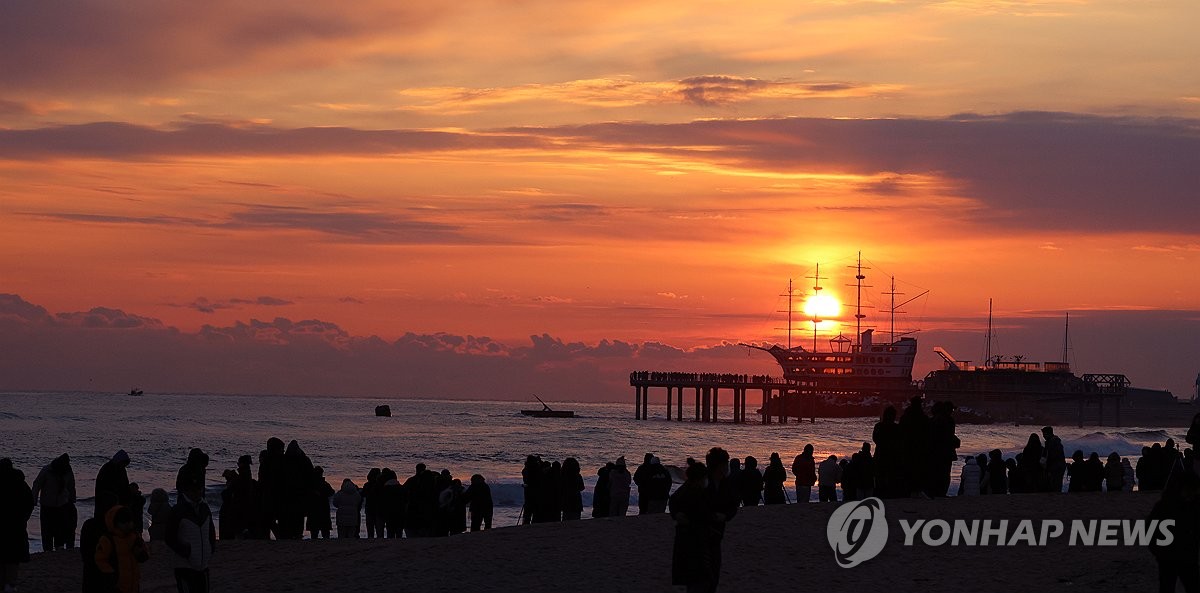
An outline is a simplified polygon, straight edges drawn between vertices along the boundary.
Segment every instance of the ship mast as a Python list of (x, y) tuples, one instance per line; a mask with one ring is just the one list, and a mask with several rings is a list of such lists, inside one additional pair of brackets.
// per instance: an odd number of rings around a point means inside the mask
[(1069, 311), (1065, 313), (1064, 333), (1062, 357), (1062, 362), (1068, 363), (1069, 345)]
[(993, 366), (992, 361), (992, 343), (993, 339), (992, 328), (992, 299), (989, 297), (989, 309), (987, 331), (985, 335), (985, 366), (989, 367)]
[(856, 273), (856, 287), (857, 291), (856, 304), (856, 315), (855, 313), (856, 323), (855, 342), (861, 350), (862, 320), (866, 317), (862, 312), (862, 289), (864, 288), (863, 281), (865, 277), (862, 264), (861, 251), (859, 251), (857, 256)]
[[(808, 277), (814, 280), (813, 290), (814, 290), (813, 298), (815, 299), (820, 296), (820, 291), (824, 289), (820, 284), (820, 280), (825, 278), (820, 276), (819, 271), (819, 261), (815, 268), (814, 276)], [(817, 315), (814, 309), (811, 320), (813, 324), (813, 352), (818, 352), (817, 339), (818, 325), (821, 320)]]

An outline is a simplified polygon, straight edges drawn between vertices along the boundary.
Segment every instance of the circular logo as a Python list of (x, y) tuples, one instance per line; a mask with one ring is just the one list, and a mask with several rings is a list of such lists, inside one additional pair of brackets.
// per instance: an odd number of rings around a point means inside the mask
[(877, 556), (885, 545), (888, 537), (888, 528), (884, 512), (884, 505), (881, 499), (872, 497), (852, 503), (843, 504), (832, 513), (827, 526), (827, 538), (839, 565), (844, 568), (850, 568)]

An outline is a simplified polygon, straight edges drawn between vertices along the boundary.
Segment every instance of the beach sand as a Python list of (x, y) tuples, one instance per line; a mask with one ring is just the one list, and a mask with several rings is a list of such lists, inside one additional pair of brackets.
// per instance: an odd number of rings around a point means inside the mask
[[(1156, 564), (1146, 548), (1068, 546), (1065, 534), (1044, 547), (906, 546), (896, 519), (1037, 519), (1143, 519), (1149, 512), (1159, 493), (1037, 494), (886, 501), (890, 540), (879, 556), (850, 569), (838, 567), (826, 538), (826, 523), (837, 504), (791, 505), (743, 509), (727, 527), (720, 591), (764, 593), (810, 589), (826, 592), (879, 590), (1024, 593), (1034, 591), (1154, 591), (1157, 585)], [(512, 527), (446, 538), (409, 540), (257, 541), (221, 542), (211, 567), (213, 592), (310, 592), (359, 590), (365, 586), (377, 591), (593, 591), (598, 592), (683, 591), (669, 584), (673, 524), (666, 515)], [(79, 591), (80, 568), (78, 551), (34, 555), (32, 562), (23, 566), (20, 590), (26, 593)], [(169, 550), (155, 544), (152, 559), (144, 566), (142, 592), (175, 592)]]

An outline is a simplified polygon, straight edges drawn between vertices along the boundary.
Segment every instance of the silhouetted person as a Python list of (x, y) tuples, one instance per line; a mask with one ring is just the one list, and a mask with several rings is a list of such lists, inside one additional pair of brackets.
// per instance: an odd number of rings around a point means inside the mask
[(1176, 523), (1172, 529), (1173, 541), (1167, 546), (1160, 545), (1157, 535), (1149, 548), (1158, 563), (1160, 592), (1171, 593), (1176, 590), (1176, 581), (1182, 582), (1185, 591), (1189, 593), (1200, 591), (1200, 501), (1197, 494), (1198, 488), (1196, 475), (1184, 474), (1169, 484), (1149, 515), (1150, 520), (1172, 520)]
[(985, 487), (982, 491), (988, 494), (1008, 494), (1008, 484), (1007, 467), (1005, 461), (1002, 456), (1002, 452), (997, 448), (989, 452), (989, 458), (986, 470), (986, 476), (984, 481)]
[(1086, 491), (1088, 483), (1088, 468), (1082, 450), (1076, 450), (1072, 455), (1072, 462), (1068, 469), (1068, 473), (1070, 477), (1068, 488), (1068, 492), (1073, 493)]
[(1018, 469), (1022, 474), (1023, 480), (1027, 487), (1026, 491), (1035, 492), (1043, 489), (1041, 485), (1050, 483), (1041, 460), (1045, 457), (1046, 451), (1041, 441), (1036, 433), (1031, 433), (1018, 461)]
[(303, 537), (305, 516), (310, 507), (313, 482), (314, 467), (311, 461), (301, 448), (295, 439), (288, 443), (283, 459), (283, 490), (280, 507), (278, 513), (279, 539), (299, 539)]
[(141, 580), (140, 565), (149, 559), (149, 553), (146, 545), (134, 523), (132, 511), (126, 507), (118, 505), (110, 509), (105, 515), (106, 531), (99, 539), (94, 553), (96, 566), (107, 588), (118, 593), (139, 593)]
[(221, 526), (224, 527), (227, 515), (232, 515), (233, 538), (269, 538), (268, 532), (260, 530), (261, 522), (258, 517), (259, 508), (257, 483), (254, 479), (251, 467), (252, 459), (250, 455), (241, 455), (231, 483), (227, 484), (228, 498), (222, 493), (223, 503), (221, 511)]
[(787, 478), (787, 474), (780, 457), (777, 452), (773, 452), (770, 457), (767, 469), (763, 474), (763, 483), (764, 503), (769, 505), (778, 504), (784, 504), (786, 501), (786, 495), (784, 491), (784, 485)]
[[(380, 538), (396, 539), (401, 537), (404, 529), (407, 515), (408, 493), (406, 486), (399, 482), (397, 474), (389, 468), (383, 468), (380, 475), (380, 490), (377, 495), (378, 511), (384, 523), (384, 530), (378, 533)], [(419, 471), (423, 473), (424, 469), (423, 464), (418, 464)]]
[(552, 462), (542, 461), (539, 470), (539, 475), (536, 486), (538, 491), (533, 511), (534, 513), (533, 522), (537, 523), (548, 522), (561, 522), (561, 488), (560, 483), (561, 465), (558, 461)]
[(161, 488), (155, 488), (151, 493), (148, 511), (151, 518), (151, 522), (149, 530), (149, 541), (160, 542), (165, 539), (166, 527), (170, 514), (171, 506), (169, 500), (169, 496), (166, 490)]
[(951, 402), (935, 402), (932, 407), (932, 416), (929, 421), (929, 450), (928, 465), (926, 469), (926, 485), (924, 491), (929, 497), (946, 497), (950, 485), (952, 465), (957, 457), (957, 450), (961, 443), (956, 434), (956, 424), (952, 414), (954, 407)]
[(116, 496), (118, 503), (127, 506), (130, 501), (129, 481), (127, 472), (127, 468), (130, 463), (130, 458), (124, 450), (119, 450), (113, 456), (111, 460), (103, 465), (98, 472), (96, 479), (95, 493), (98, 499), (101, 492), (109, 492)]
[(817, 483), (816, 466), (814, 455), (814, 448), (812, 444), (807, 444), (804, 448), (802, 453), (795, 457), (792, 466), (792, 472), (795, 477), (796, 501), (805, 503), (810, 502), (812, 486)]
[(179, 591), (187, 593), (207, 593), (209, 589), (209, 563), (216, 548), (216, 532), (214, 528), (210, 509), (203, 499), (204, 483), (189, 475), (180, 485), (179, 495), (167, 525), (166, 542), (175, 555), (175, 577)]
[(443, 503), (448, 515), (448, 531), (450, 535), (465, 533), (467, 529), (467, 500), (464, 488), (460, 479), (454, 479), (449, 487), (443, 491), (442, 496), (449, 499)]
[(493, 515), (493, 501), (490, 487), (483, 476), (479, 474), (474, 474), (471, 479), (471, 483), (465, 492), (471, 515), (471, 531), (475, 532), (481, 529), (491, 530)]
[(1025, 493), (1031, 491), (1027, 483), (1027, 476), (1020, 470), (1018, 465), (1022, 454), (1018, 453), (1016, 458), (1008, 458), (1004, 460), (1008, 478), (1008, 488), (1010, 493)]
[(332, 503), (335, 508), (336, 524), (339, 539), (347, 538), (358, 539), (361, 531), (361, 511), (363, 504), (363, 498), (360, 490), (351, 479), (345, 478), (337, 493), (333, 495)]
[(537, 497), (540, 492), (541, 460), (537, 455), (529, 455), (522, 470), (523, 488), (524, 496), (522, 517), (521, 524), (532, 524), (539, 502)]
[(1131, 492), (1136, 484), (1135, 473), (1128, 458), (1123, 458), (1121, 461), (1123, 472), (1124, 482), (1123, 487), (1123, 491), (1127, 492)]
[(372, 468), (368, 473), (366, 481), (362, 489), (367, 538), (384, 537), (384, 522), (383, 515), (380, 511), (383, 485), (380, 480), (381, 468)]
[(35, 499), (23, 473), (15, 468), (9, 458), (2, 458), (0, 462), (0, 508), (0, 565), (2, 569), (3, 585), (7, 591), (15, 591), (18, 583), (18, 564), (30, 562), (27, 524), (35, 504)]
[(36, 502), (41, 505), (40, 526), (42, 534), (43, 551), (53, 551), (60, 548), (73, 549), (75, 545), (75, 531), (78, 519), (75, 503), (76, 499), (75, 479), (68, 454), (64, 453), (42, 468), (32, 485), (32, 492)]
[(675, 523), (672, 557), (672, 584), (686, 586), (688, 591), (706, 592), (715, 590), (716, 586), (713, 577), (713, 569), (709, 556), (712, 545), (713, 531), (712, 526), (715, 522), (711, 496), (707, 488), (708, 468), (702, 463), (694, 463), (687, 466), (685, 482), (669, 499), (670, 514)]
[[(560, 504), (562, 511), (562, 517), (564, 521), (581, 519), (583, 509), (582, 494), (585, 487), (579, 463), (575, 458), (569, 457), (563, 461), (558, 485)], [(483, 482), (483, 487), (488, 488), (489, 504), (490, 505), (490, 488)], [(490, 507), (488, 522), (490, 526)]]
[(626, 517), (628, 510), (631, 487), (632, 477), (626, 468), (625, 460), (622, 456), (617, 459), (614, 467), (609, 474), (610, 495), (609, 506), (609, 517)]
[(755, 506), (759, 504), (764, 483), (763, 475), (757, 467), (757, 459), (752, 456), (747, 456), (745, 460), (745, 466), (739, 473), (737, 478), (729, 477), (729, 482), (737, 486), (743, 506)]
[(260, 452), (258, 482), (261, 493), (258, 498), (260, 527), (256, 529), (266, 537), (273, 532), (277, 539), (284, 539), (279, 522), (286, 494), (285, 475), (285, 445), (281, 439), (272, 436), (266, 443), (266, 449)]
[(1104, 467), (1105, 483), (1107, 492), (1119, 492), (1124, 490), (1124, 470), (1120, 456), (1115, 452), (1111, 452)]
[(199, 480), (202, 485), (206, 485), (206, 472), (210, 457), (199, 448), (192, 448), (189, 452), (186, 462), (178, 471), (176, 482), (176, 489), (179, 490), (179, 485), (185, 481)]
[(819, 502), (838, 502), (836, 491), (837, 485), (842, 479), (842, 471), (838, 459), (835, 455), (830, 455), (827, 459), (821, 462), (818, 467), (818, 498)]
[(923, 408), (921, 398), (917, 396), (910, 399), (910, 403), (902, 415), (899, 422), (900, 429), (901, 463), (903, 468), (901, 476), (904, 487), (900, 492), (905, 496), (919, 496), (925, 492), (929, 473), (928, 469), (932, 455), (930, 421)]
[(980, 493), (980, 483), (982, 478), (981, 471), (974, 457), (967, 456), (962, 467), (960, 477), (959, 496), (978, 496)]
[[(111, 588), (101, 573), (96, 563), (95, 553), (101, 537), (108, 532), (105, 522), (105, 517), (109, 510), (118, 505), (116, 494), (109, 492), (105, 492), (96, 498), (93, 517), (85, 520), (81, 526), (79, 546), (82, 562), (82, 593), (111, 593)], [(162, 489), (155, 489), (152, 493), (152, 500), (151, 511), (153, 515), (155, 493), (161, 492), (164, 500), (168, 494)], [(153, 522), (150, 533), (154, 538), (155, 530)], [(162, 520), (163, 532), (165, 533), (166, 518)], [(166, 507), (168, 514), (170, 510), (169, 503)], [(163, 540), (160, 535), (159, 541)]]
[(221, 514), (218, 521), (218, 536), (222, 541), (236, 539), (241, 530), (240, 519), (237, 507), (237, 503), (233, 498), (233, 490), (237, 475), (235, 470), (228, 469), (221, 473), (225, 481), (225, 485), (220, 494), (221, 500)]
[(636, 470), (633, 475), (633, 483), (638, 487), (638, 504), (639, 514), (647, 514), (647, 506), (648, 498), (645, 494), (644, 489), (644, 485), (647, 481), (648, 476), (651, 469), (650, 467), (653, 454), (648, 452), (644, 456), (644, 461)]
[(334, 496), (335, 492), (333, 488), (324, 477), (323, 468), (319, 466), (314, 466), (312, 474), (312, 488), (308, 496), (307, 525), (311, 540), (320, 538), (329, 539), (332, 526), (332, 522), (330, 518), (330, 499)]
[(1087, 472), (1086, 491), (1093, 492), (1101, 492), (1104, 479), (1105, 472), (1103, 463), (1096, 452), (1092, 452), (1089, 456), (1086, 462), (1087, 466)]
[(883, 498), (890, 498), (907, 496), (902, 483), (902, 439), (899, 426), (896, 421), (897, 411), (894, 407), (889, 405), (884, 410), (879, 421), (873, 428), (872, 439), (875, 445), (876, 485), (876, 493)]
[(1065, 452), (1061, 439), (1053, 433), (1052, 427), (1046, 425), (1042, 430), (1044, 442), (1044, 449), (1046, 480), (1044, 490), (1051, 492), (1062, 492), (1063, 480), (1066, 471)]
[[(855, 494), (854, 499), (859, 501), (874, 495), (874, 462), (871, 452), (871, 443), (864, 442), (860, 451), (852, 455), (849, 463), (854, 479)], [(847, 486), (843, 480), (843, 493)]]
[(598, 478), (593, 491), (593, 504), (592, 517), (597, 518), (608, 517), (610, 512), (611, 489), (610, 482), (610, 475), (615, 465), (610, 462), (599, 468), (597, 472)]

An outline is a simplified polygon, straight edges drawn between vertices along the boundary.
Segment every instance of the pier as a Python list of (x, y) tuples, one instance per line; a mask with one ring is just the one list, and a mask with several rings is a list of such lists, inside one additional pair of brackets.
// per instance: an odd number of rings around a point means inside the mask
[[(779, 377), (737, 374), (636, 371), (630, 374), (630, 385), (635, 388), (635, 419), (644, 420), (649, 417), (649, 404), (651, 397), (651, 388), (665, 388), (666, 392), (664, 401), (667, 420), (684, 421), (684, 390), (694, 391), (693, 413), (687, 417), (697, 422), (714, 423), (719, 421), (719, 400), (722, 389), (732, 393), (732, 423), (746, 423), (746, 395), (749, 390), (762, 391), (762, 402), (769, 402), (776, 393), (781, 396), (795, 387)], [(770, 424), (772, 420), (764, 404), (760, 420), (762, 424)], [(781, 413), (778, 422), (787, 423), (787, 414)]]

